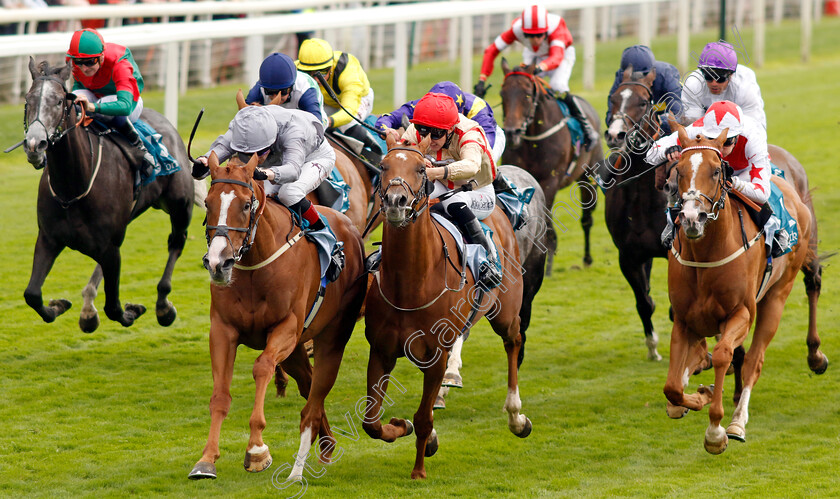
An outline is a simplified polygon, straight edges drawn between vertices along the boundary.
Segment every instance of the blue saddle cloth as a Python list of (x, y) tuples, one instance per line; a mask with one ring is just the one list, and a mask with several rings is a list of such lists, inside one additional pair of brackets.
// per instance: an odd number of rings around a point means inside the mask
[(533, 196), (535, 188), (531, 187), (524, 189), (520, 189), (508, 179), (507, 181), (513, 190), (497, 193), (496, 195), (499, 205), (502, 209), (509, 219), (514, 230), (518, 230), (525, 225), (527, 217), (527, 206), (530, 202)]
[(134, 126), (146, 148), (155, 159), (155, 168), (152, 175), (142, 180), (143, 185), (151, 183), (156, 177), (170, 175), (182, 169), (177, 160), (171, 155), (163, 141), (161, 136), (151, 125), (140, 119), (134, 122)]
[[(477, 281), (481, 264), (488, 260), (486, 251), (483, 245), (467, 243), (457, 226), (452, 222), (439, 213), (432, 212), (432, 217), (445, 229), (452, 235), (456, 242), (460, 261), (465, 263)], [(490, 244), (495, 245), (492, 238), (493, 232), (486, 224), (480, 222), (483, 230)], [(501, 258), (496, 258), (497, 269), (501, 272)]]
[(583, 131), (581, 123), (571, 115), (568, 105), (562, 100), (558, 98), (557, 102), (562, 112), (568, 119), (567, 126), (571, 135), (571, 139), (578, 154), (583, 141)]
[[(367, 130), (368, 134), (372, 137), (379, 146), (380, 150), (377, 152), (384, 154), (387, 150), (387, 145), (384, 139), (376, 133)], [(371, 126), (371, 128), (376, 128), (375, 126), (378, 116), (371, 114), (363, 121), (367, 124)]]
[[(779, 227), (773, 237), (773, 256), (777, 257), (788, 253), (798, 242), (799, 235), (797, 222), (789, 213), (784, 204), (783, 194), (776, 184), (771, 182), (771, 192), (768, 201), (773, 211), (773, 216), (777, 217), (779, 221)], [(771, 165), (774, 174), (784, 179), (784, 172), (774, 165)]]

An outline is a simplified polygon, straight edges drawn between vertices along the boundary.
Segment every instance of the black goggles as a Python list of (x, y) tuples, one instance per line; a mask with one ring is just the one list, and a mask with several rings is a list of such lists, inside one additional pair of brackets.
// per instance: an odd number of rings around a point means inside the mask
[(701, 69), (704, 77), (707, 82), (715, 81), (718, 83), (723, 83), (729, 80), (732, 72), (728, 71), (716, 71), (711, 69), (707, 69), (703, 68), (705, 69)]
[(268, 96), (274, 96), (278, 94), (278, 93), (284, 96), (285, 96), (291, 93), (292, 89), (292, 87), (288, 87), (290, 88), (282, 89), (272, 89), (264, 88), (264, 93)]
[(739, 136), (736, 135), (727, 139), (726, 140), (723, 144), (724, 147), (727, 147), (735, 145), (737, 143)]
[[(240, 162), (247, 164), (252, 157), (254, 153), (236, 152), (236, 154)], [(271, 147), (266, 148), (256, 152), (258, 157), (262, 157), (270, 151)]]
[(530, 33), (526, 33), (524, 34), (525, 38), (530, 38), (530, 39), (543, 37), (544, 35), (545, 37), (546, 33), (536, 33), (528, 34)]
[(435, 140), (439, 139), (445, 136), (448, 130), (437, 128), (431, 127), (423, 125), (415, 125), (415, 127), (420, 136), (424, 137), (431, 134), (431, 138)]
[(95, 57), (91, 58), (77, 58), (73, 59), (73, 63), (78, 66), (84, 66), (91, 67), (96, 65), (99, 61), (99, 57)]

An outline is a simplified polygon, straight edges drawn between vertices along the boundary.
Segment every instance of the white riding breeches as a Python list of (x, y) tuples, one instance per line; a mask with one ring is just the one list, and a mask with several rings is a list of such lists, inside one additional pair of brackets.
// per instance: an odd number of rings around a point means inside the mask
[[(76, 89), (73, 93), (77, 95), (84, 95), (90, 103), (94, 103), (99, 102), (103, 103), (110, 102), (117, 102), (117, 95), (107, 95), (99, 98), (92, 92), (86, 89)], [(142, 97), (139, 97), (135, 108), (128, 117), (129, 121), (133, 123), (139, 119), (143, 109), (143, 102)]]
[(318, 150), (307, 158), (301, 169), (301, 173), (297, 180), (281, 185), (274, 184), (268, 181), (263, 181), (267, 196), (274, 196), (285, 206), (291, 206), (300, 201), (308, 194), (317, 188), (329, 175), (335, 166), (335, 154), (329, 142), (324, 140)]
[[(564, 58), (557, 68), (553, 70), (540, 73), (540, 76), (548, 81), (551, 88), (560, 93), (564, 93), (569, 91), (569, 81), (576, 58), (574, 45), (565, 48)], [(527, 63), (540, 63), (548, 57), (548, 53), (540, 55), (536, 53), (527, 45), (523, 50), (523, 61)]]
[[(361, 99), (360, 105), (355, 117), (362, 121), (370, 115), (373, 109), (374, 99), (374, 92), (372, 87), (367, 95), (363, 96)], [(344, 125), (335, 128), (342, 133), (349, 128), (358, 124), (355, 120), (351, 120), (350, 122)], [(327, 115), (331, 115), (336, 112), (340, 111), (342, 109), (325, 105), (324, 107)]]
[[(495, 207), (495, 192), (491, 183), (486, 186), (472, 191), (459, 192), (440, 203), (443, 208), (446, 208), (453, 203), (460, 202), (466, 204), (479, 220), (482, 220), (490, 215), (493, 211)], [(440, 181), (434, 181), (434, 189), (430, 197), (435, 198), (451, 190), (445, 184)]]
[(506, 144), (506, 139), (504, 131), (499, 125), (496, 125), (496, 129), (494, 141), (494, 144), (492, 148), (492, 154), (494, 163), (498, 165), (505, 148)]

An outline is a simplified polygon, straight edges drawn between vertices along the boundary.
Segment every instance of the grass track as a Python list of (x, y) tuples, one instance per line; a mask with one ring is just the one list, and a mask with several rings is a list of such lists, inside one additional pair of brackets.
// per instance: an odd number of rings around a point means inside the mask
[[(523, 441), (509, 434), (502, 406), (505, 397), (504, 350), (485, 322), (476, 328), (464, 352), (464, 389), (450, 394), (448, 409), (436, 414), (441, 450), (426, 463), (430, 479), (417, 483), (408, 479), (414, 456), (413, 439), (387, 444), (367, 438), (353, 410), (364, 394), (367, 347), (361, 322), (352, 337), (327, 408), (333, 427), (358, 431), (358, 440), (337, 436), (343, 455), (321, 478), (310, 479), (307, 497), (523, 497), (592, 496), (788, 497), (840, 495), (839, 466), (840, 423), (837, 273), (827, 268), (819, 316), (824, 350), (834, 363), (823, 377), (810, 374), (806, 362), (807, 301), (801, 283), (793, 289), (778, 335), (768, 350), (764, 372), (753, 397), (746, 444), (732, 442), (723, 456), (709, 456), (702, 447), (707, 411), (674, 422), (665, 416), (662, 391), (668, 363), (649, 363), (631, 293), (618, 269), (617, 255), (604, 225), (601, 203), (592, 233), (594, 266), (581, 270), (582, 240), (578, 225), (569, 219), (555, 262), (556, 271), (537, 296), (526, 358), (520, 375), (523, 410), (535, 424), (532, 435)], [(3, 216), (0, 250), (7, 258), (0, 275), (0, 497), (168, 496), (175, 497), (284, 497), (271, 483), (272, 473), (291, 460), (298, 443), (299, 412), (303, 403), (299, 396), (268, 400), (266, 437), (276, 464), (267, 472), (251, 476), (241, 468), (253, 398), (252, 363), (258, 352), (240, 349), (232, 386), (233, 404), (222, 431), (218, 481), (189, 482), (185, 477), (201, 453), (209, 426), (208, 403), (212, 387), (207, 345), (209, 281), (199, 259), (205, 250), (200, 213), (193, 218), (188, 245), (174, 272), (172, 297), (180, 316), (171, 328), (159, 328), (151, 311), (128, 330), (106, 320), (95, 334), (83, 335), (77, 325), (81, 289), (93, 268), (92, 261), (68, 250), (60, 256), (44, 287), (44, 298), (67, 297), (75, 306), (53, 324), (44, 324), (23, 302), (37, 229), (34, 203), (38, 177), (20, 151), (0, 157), (0, 212)], [(826, 18), (815, 28), (813, 60), (808, 66), (798, 63), (798, 24), (768, 27), (767, 65), (757, 72), (767, 107), (770, 141), (793, 151), (810, 172), (824, 252), (840, 249), (840, 189), (835, 160), (840, 106), (834, 94), (840, 74), (840, 20)], [(166, 216), (154, 211), (132, 224), (123, 247), (122, 300), (154, 305), (156, 282), (165, 260)], [(234, 113), (233, 87), (190, 91), (181, 101), (180, 129), (186, 137), (199, 107), (209, 107), (193, 148), (204, 150)], [(384, 416), (408, 417), (417, 410), (421, 374), (403, 359), (393, 374), (408, 390), (389, 389), (394, 402)], [(597, 89), (585, 93), (603, 116), (605, 98), (620, 51), (633, 40), (599, 45)], [(653, 319), (660, 336), (660, 352), (667, 358), (669, 334), (664, 260), (655, 263), (652, 292), (659, 308)], [(410, 95), (419, 95), (439, 79), (457, 78), (457, 66), (423, 64), (412, 69)], [(0, 106), (0, 127), (4, 147), (20, 139), (22, 106)], [(390, 72), (371, 72), (381, 113), (391, 100)], [(662, 38), (652, 46), (661, 59), (668, 60), (676, 41)], [(162, 109), (162, 93), (148, 93), (147, 105)], [(692, 48), (698, 51), (713, 34), (692, 38)], [(712, 380), (710, 372), (693, 379), (690, 389)], [(498, 102), (498, 64), (491, 103)], [(571, 87), (581, 87), (579, 67)], [(728, 378), (725, 396), (731, 397), (732, 379)], [(726, 423), (734, 407), (726, 403)]]

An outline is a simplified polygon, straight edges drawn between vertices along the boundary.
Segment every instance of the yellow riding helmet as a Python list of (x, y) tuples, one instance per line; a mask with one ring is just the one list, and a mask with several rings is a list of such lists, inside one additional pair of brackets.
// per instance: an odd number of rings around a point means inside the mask
[(315, 71), (330, 68), (333, 62), (333, 50), (329, 43), (325, 40), (312, 38), (306, 40), (301, 44), (299, 52), (299, 58), (294, 64), (302, 71)]

